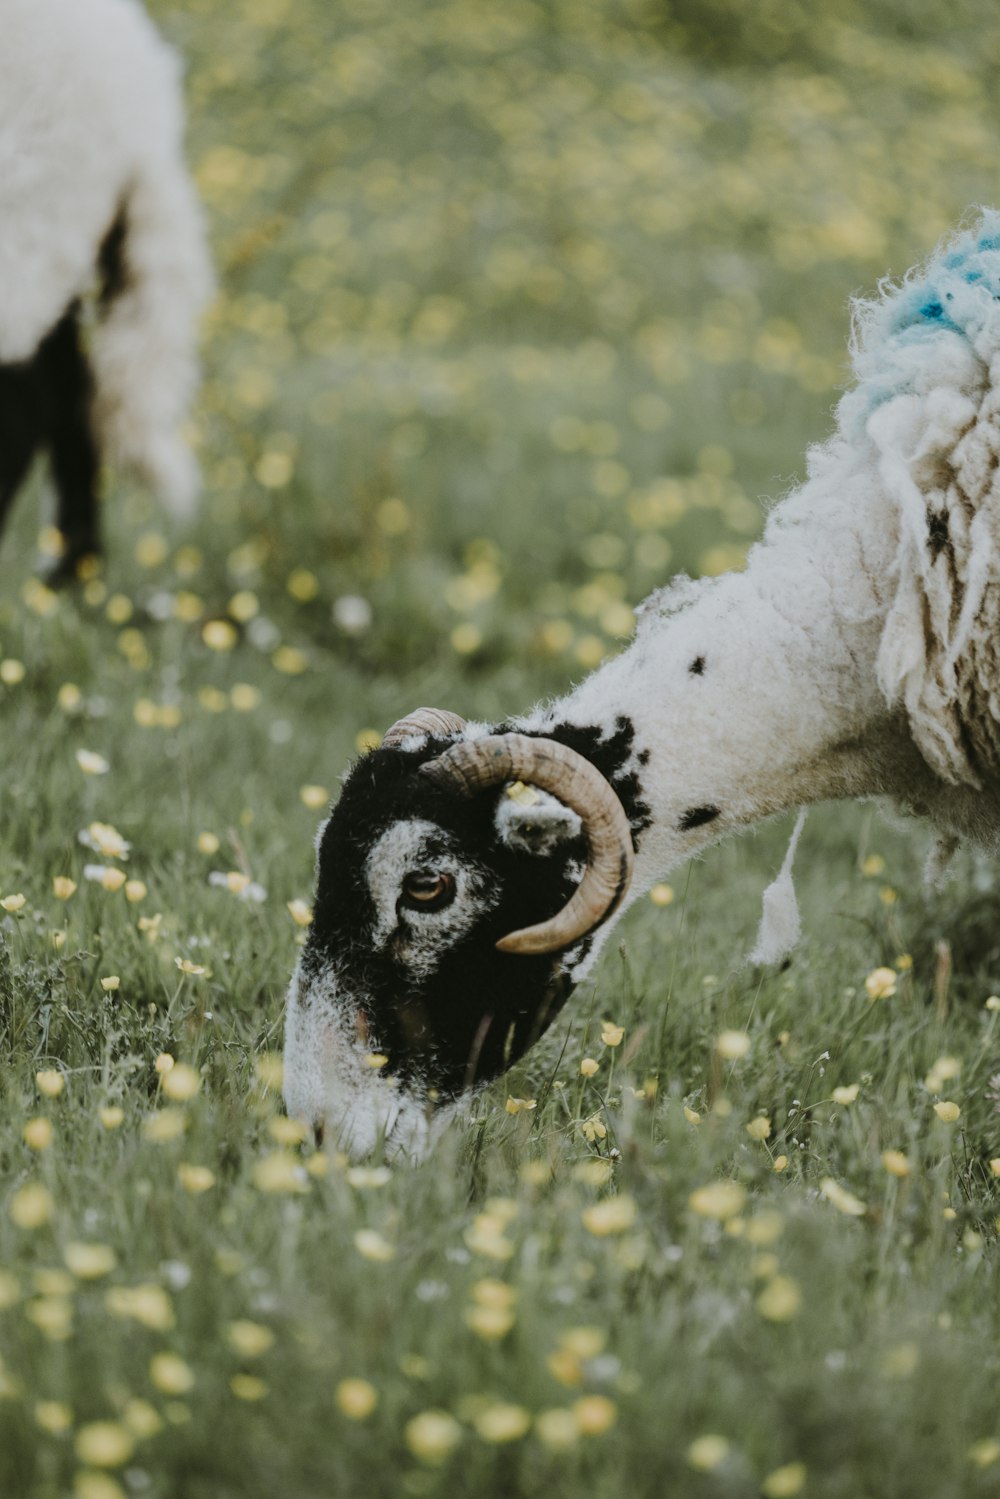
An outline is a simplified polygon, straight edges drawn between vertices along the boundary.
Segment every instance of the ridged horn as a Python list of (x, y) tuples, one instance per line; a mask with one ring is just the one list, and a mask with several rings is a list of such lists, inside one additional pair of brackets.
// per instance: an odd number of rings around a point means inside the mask
[(387, 730), (381, 741), (382, 747), (391, 747), (398, 744), (404, 739), (412, 735), (423, 734), (440, 738), (451, 737), (465, 729), (466, 720), (445, 710), (421, 707), (397, 721)]
[(612, 787), (594, 765), (571, 748), (554, 740), (507, 733), (459, 743), (421, 767), (421, 773), (466, 799), (506, 781), (521, 780), (551, 793), (580, 816), (590, 852), (582, 880), (568, 903), (550, 920), (509, 933), (496, 944), (501, 951), (535, 955), (564, 949), (595, 927), (618, 907), (629, 886), (634, 860), (630, 826), (623, 807)]

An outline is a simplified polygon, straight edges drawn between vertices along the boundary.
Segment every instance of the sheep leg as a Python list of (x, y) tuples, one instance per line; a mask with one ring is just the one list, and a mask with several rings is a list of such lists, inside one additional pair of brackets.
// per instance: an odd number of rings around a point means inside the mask
[(92, 419), (94, 380), (81, 342), (78, 306), (73, 305), (46, 338), (40, 351), (45, 398), (47, 435), (57, 499), (57, 525), (65, 541), (62, 556), (48, 578), (51, 585), (75, 580), (83, 559), (101, 554), (97, 503), (100, 460)]
[(41, 444), (43, 436), (40, 420), (40, 407), (38, 391), (38, 373), (36, 361), (0, 366), (0, 531), (2, 529), (14, 499)]

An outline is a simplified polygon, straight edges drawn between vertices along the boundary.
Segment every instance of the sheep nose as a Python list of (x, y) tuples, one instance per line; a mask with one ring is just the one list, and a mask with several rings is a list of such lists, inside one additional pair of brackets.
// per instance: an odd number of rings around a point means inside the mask
[(325, 1119), (320, 1119), (314, 1123), (314, 1141), (317, 1149), (321, 1148), (323, 1144), (325, 1133)]

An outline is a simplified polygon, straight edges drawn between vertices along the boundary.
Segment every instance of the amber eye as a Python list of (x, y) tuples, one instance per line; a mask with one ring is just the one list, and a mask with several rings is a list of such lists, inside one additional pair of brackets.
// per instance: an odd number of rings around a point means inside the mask
[(455, 880), (451, 874), (432, 870), (416, 870), (406, 875), (403, 880), (401, 900), (404, 905), (411, 909), (427, 912), (440, 910), (451, 903), (455, 895)]

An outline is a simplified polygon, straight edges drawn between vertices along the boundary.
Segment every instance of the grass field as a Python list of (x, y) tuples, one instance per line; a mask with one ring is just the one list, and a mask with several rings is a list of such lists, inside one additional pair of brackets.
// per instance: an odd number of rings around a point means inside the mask
[(744, 962), (788, 829), (781, 825), (705, 857), (641, 905), (552, 1034), (414, 1169), (310, 1152), (280, 1110), (281, 1008), (310, 892), (313, 828), (351, 755), (418, 702), (496, 717), (568, 685), (629, 634), (632, 605), (677, 568), (713, 573), (739, 563), (771, 498), (797, 477), (843, 380), (849, 296), (920, 257), (971, 203), (998, 199), (1000, 20), (987, 2), (832, 6), (728, 0), (408, 0), (157, 0), (153, 12), (188, 55), (192, 160), (210, 219), (222, 290), (206, 335), (206, 382), (195, 423), (207, 484), (199, 522), (173, 531), (143, 492), (111, 487), (106, 571), (58, 599), (31, 580), (47, 506), (41, 480), (22, 503), (0, 558), (0, 1161), (0, 1494), (5, 1499), (394, 1499), (398, 1495), (628, 1499), (961, 1499), (1000, 1494), (1000, 960), (996, 876), (969, 854), (942, 895), (921, 891), (927, 835), (860, 807), (813, 813), (797, 860), (805, 939), (784, 972)]

